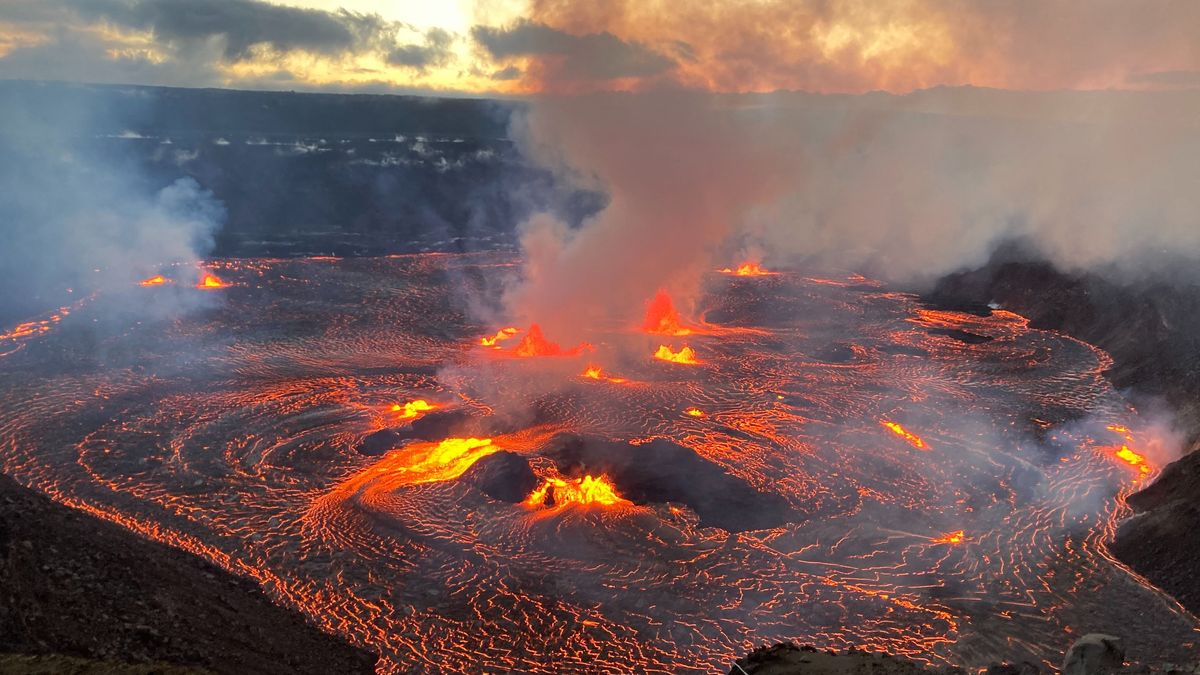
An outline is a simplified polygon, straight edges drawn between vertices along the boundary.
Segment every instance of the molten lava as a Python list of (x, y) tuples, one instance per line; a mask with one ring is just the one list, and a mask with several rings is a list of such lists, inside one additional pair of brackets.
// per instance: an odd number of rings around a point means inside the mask
[(500, 450), (490, 439), (468, 438), (449, 438), (436, 443), (428, 443), (413, 445), (391, 455), (378, 466), (378, 472), (395, 472), (404, 484), (439, 482), (455, 479), (464, 473), (478, 460)]
[(660, 345), (654, 354), (654, 358), (674, 363), (691, 365), (695, 365), (699, 364), (694, 350), (685, 344), (677, 353), (666, 345)]
[(706, 415), (703, 411), (698, 408), (694, 407), (689, 407), (683, 412), (690, 416), (700, 418)]
[(538, 324), (532, 324), (521, 341), (513, 350), (513, 354), (520, 357), (551, 356), (573, 356), (590, 347), (587, 343), (583, 343), (569, 350), (563, 350), (559, 344), (549, 341), (544, 335)]
[(965, 539), (965, 532), (961, 530), (958, 531), (950, 532), (943, 535), (932, 540), (935, 543), (952, 545), (962, 543)]
[(683, 325), (670, 297), (665, 290), (660, 289), (648, 304), (642, 328), (645, 332), (675, 336), (682, 336), (691, 334), (693, 330)]
[(602, 379), (602, 370), (599, 366), (589, 365), (585, 369), (581, 376), (585, 378), (598, 380)]
[(398, 419), (411, 419), (417, 417), (421, 413), (435, 410), (437, 406), (422, 399), (418, 399), (402, 404), (394, 404), (390, 407), (390, 411), (398, 414)]
[(498, 347), (497, 343), (511, 338), (520, 333), (519, 329), (512, 327), (507, 327), (501, 329), (491, 337), (487, 336), (480, 338), (479, 342), (481, 346), (492, 347)]
[(1151, 469), (1144, 456), (1132, 450), (1125, 444), (1115, 451), (1115, 456), (1130, 465), (1137, 468), (1142, 474), (1149, 473)]
[(772, 272), (762, 267), (758, 263), (752, 262), (747, 262), (740, 265), (736, 268), (725, 268), (720, 270), (721, 273), (739, 276), (767, 276), (777, 274), (776, 272)]
[(615, 488), (605, 476), (594, 477), (589, 474), (580, 479), (565, 479), (554, 477), (545, 479), (542, 484), (531, 493), (524, 503), (529, 507), (548, 506), (564, 506), (569, 504), (610, 506), (629, 502), (619, 496)]
[(217, 289), (226, 287), (228, 285), (213, 273), (204, 273), (201, 278), (196, 287), (200, 289)]
[(163, 275), (157, 275), (140, 281), (139, 285), (145, 287), (163, 285), (169, 282)]
[(880, 420), (881, 425), (907, 441), (911, 445), (916, 448), (922, 450), (928, 450), (928, 447), (922, 438), (908, 431), (904, 427), (897, 423), (885, 420)]

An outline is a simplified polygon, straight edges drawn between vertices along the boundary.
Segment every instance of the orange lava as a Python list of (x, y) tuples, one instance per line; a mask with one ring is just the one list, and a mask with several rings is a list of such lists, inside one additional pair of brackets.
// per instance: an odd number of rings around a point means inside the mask
[(428, 402), (423, 399), (419, 399), (401, 404), (394, 404), (390, 407), (390, 411), (398, 414), (398, 419), (412, 419), (424, 412), (435, 410), (437, 406)]
[(523, 357), (548, 356), (574, 356), (590, 346), (586, 343), (582, 343), (573, 349), (565, 350), (558, 344), (550, 341), (545, 337), (539, 325), (533, 323), (517, 346), (512, 350), (516, 356)]
[(531, 493), (524, 503), (531, 507), (550, 505), (557, 507), (570, 504), (611, 506), (629, 502), (619, 496), (615, 488), (605, 476), (594, 477), (586, 474), (582, 479), (565, 479), (554, 477), (545, 479), (542, 484)]
[(670, 297), (665, 290), (660, 289), (647, 305), (647, 309), (642, 327), (644, 331), (650, 333), (677, 336), (689, 335), (695, 331), (683, 325)]
[(686, 414), (693, 417), (703, 417), (707, 414), (698, 408), (694, 407), (689, 407), (683, 412)]
[(592, 365), (588, 365), (579, 377), (601, 381), (606, 381), (612, 383), (619, 384), (626, 383), (628, 380), (624, 378), (606, 376), (600, 366)]
[(196, 287), (200, 289), (217, 289), (226, 287), (228, 285), (213, 273), (204, 273), (201, 278)]
[(918, 449), (923, 450), (928, 450), (926, 443), (918, 436), (908, 431), (904, 427), (897, 423), (885, 420), (880, 420), (881, 425), (888, 429), (897, 435), (905, 439), (909, 444)]
[(1131, 466), (1136, 467), (1142, 474), (1149, 473), (1151, 469), (1145, 457), (1129, 448), (1128, 445), (1123, 445), (1114, 451), (1115, 456)]
[(957, 544), (962, 543), (965, 539), (965, 532), (961, 530), (957, 531), (951, 532), (945, 534), (932, 540), (934, 543), (945, 544)]
[(156, 275), (154, 276), (140, 281), (139, 285), (145, 287), (163, 285), (169, 282), (163, 275)]
[(479, 344), (488, 347), (496, 347), (497, 343), (512, 338), (520, 332), (516, 327), (507, 327), (501, 329), (491, 337), (486, 336), (479, 339)]
[(740, 265), (736, 268), (725, 268), (720, 270), (721, 273), (739, 276), (768, 276), (777, 274), (766, 269), (754, 262), (747, 262)]
[(413, 484), (448, 481), (459, 477), (478, 460), (500, 450), (490, 439), (468, 438), (449, 438), (439, 442), (414, 444), (400, 450), (394, 450), (382, 461), (364, 474), (386, 474), (398, 484)]
[(699, 364), (694, 350), (685, 344), (677, 353), (666, 345), (660, 345), (653, 356), (658, 359), (674, 363), (690, 365), (695, 365)]

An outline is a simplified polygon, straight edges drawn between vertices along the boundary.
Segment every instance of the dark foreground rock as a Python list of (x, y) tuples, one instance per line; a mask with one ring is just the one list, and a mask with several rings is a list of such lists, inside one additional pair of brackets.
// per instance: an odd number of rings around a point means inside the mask
[(879, 653), (853, 650), (841, 653), (819, 650), (809, 646), (799, 646), (789, 643), (782, 643), (757, 649), (735, 663), (729, 671), (729, 675), (861, 675), (865, 674), (884, 675), (958, 675), (965, 672), (956, 668), (933, 668), (905, 659)]
[[(123, 528), (65, 507), (0, 476), (0, 652), (38, 656), (38, 660), (7, 656), (0, 659), (5, 672), (186, 672), (190, 670), (224, 673), (373, 673), (376, 656), (354, 648), (308, 624), (301, 615), (274, 605), (254, 583), (229, 574), (185, 552), (145, 540)], [(121, 664), (147, 664), (149, 670), (123, 669)], [(170, 664), (179, 670), (169, 670), (160, 664)]]
[(1145, 489), (1128, 497), (1127, 501), (1137, 515), (1123, 522), (1110, 546), (1111, 552), (1137, 572), (1174, 597), (1193, 613), (1200, 613), (1200, 524), (1200, 454), (1192, 453), (1167, 466), (1157, 481)]

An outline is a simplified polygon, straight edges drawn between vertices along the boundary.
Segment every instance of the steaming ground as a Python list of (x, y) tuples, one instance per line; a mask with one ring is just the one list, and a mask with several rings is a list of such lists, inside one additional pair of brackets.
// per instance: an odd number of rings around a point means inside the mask
[[(497, 327), (468, 325), (452, 291), (460, 282), (483, 284), (512, 271), (514, 261), (496, 256), (429, 255), (347, 260), (245, 260), (222, 267), (221, 303), (177, 319), (96, 331), (93, 320), (109, 310), (102, 295), (0, 357), (0, 454), (5, 472), (54, 496), (253, 576), (324, 626), (383, 652), (386, 671), (699, 672), (725, 670), (734, 657), (761, 643), (789, 639), (831, 647), (870, 647), (968, 667), (1027, 658), (1053, 665), (1074, 637), (1096, 631), (1127, 636), (1133, 661), (1168, 660), (1193, 648), (1196, 620), (1110, 559), (1102, 546), (1124, 509), (1119, 499), (1150, 476), (1114, 455), (1127, 438), (1105, 426), (1129, 426), (1132, 449), (1148, 454), (1157, 439), (1101, 377), (1108, 356), (1076, 340), (1028, 328), (1019, 316), (1000, 312), (989, 318), (928, 310), (861, 277), (818, 279), (793, 273), (745, 279), (712, 275), (702, 300), (703, 334), (662, 338), (614, 325), (580, 356), (516, 359), (477, 344)], [(738, 532), (703, 526), (687, 505), (657, 502), (546, 508), (495, 500), (443, 467), (415, 465), (409, 448), (373, 456), (356, 450), (370, 433), (408, 426), (390, 406), (421, 398), (474, 419), (500, 419), (490, 440), (543, 471), (550, 437), (566, 431), (620, 441), (672, 440), (758, 491), (785, 499), (790, 517), (776, 528)], [(648, 357), (661, 342), (676, 348), (695, 347), (701, 365), (666, 364)], [(622, 382), (577, 377), (591, 361)], [(892, 432), (883, 422), (899, 424), (911, 437)]]

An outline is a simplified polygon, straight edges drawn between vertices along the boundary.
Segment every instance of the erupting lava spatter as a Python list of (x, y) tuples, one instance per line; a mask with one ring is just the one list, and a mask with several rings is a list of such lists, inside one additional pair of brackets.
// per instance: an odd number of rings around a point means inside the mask
[(589, 474), (580, 479), (568, 479), (553, 477), (545, 479), (542, 484), (533, 491), (525, 501), (525, 505), (533, 507), (548, 506), (559, 507), (569, 505), (592, 505), (611, 506), (629, 502), (619, 496), (615, 488), (605, 476), (594, 477)]
[(685, 408), (684, 413), (693, 417), (703, 417), (706, 415), (703, 411), (698, 408), (694, 407), (690, 407), (686, 409)]
[(957, 544), (962, 543), (965, 539), (965, 532), (961, 530), (958, 531), (950, 532), (943, 535), (932, 540), (934, 543), (949, 544)]
[(929, 450), (923, 439), (907, 430), (904, 427), (897, 423), (881, 419), (880, 424), (898, 436), (902, 438), (915, 448), (922, 450)]
[(736, 268), (724, 268), (719, 270), (721, 273), (738, 276), (769, 276), (779, 274), (776, 272), (772, 272), (762, 267), (758, 263), (752, 262), (747, 262), (740, 265)]
[(492, 347), (498, 347), (497, 343), (512, 338), (520, 332), (516, 327), (507, 327), (501, 329), (493, 335), (480, 338), (479, 342), (481, 346)]
[(139, 282), (139, 285), (145, 287), (163, 285), (170, 281), (162, 275), (156, 275), (149, 278), (144, 279)]
[[(814, 279), (784, 273), (769, 283), (715, 283), (699, 301), (706, 320), (702, 367), (667, 367), (647, 358), (606, 361), (610, 352), (549, 365), (512, 358), (519, 332), (499, 351), (480, 345), (478, 326), (467, 323), (450, 294), (518, 260), (505, 253), (306, 260), (232, 260), (211, 268), (247, 284), (209, 310), (97, 332), (93, 320), (125, 321), (102, 296), (0, 333), (0, 431), (0, 471), (56, 499), (250, 577), (326, 630), (380, 654), (379, 673), (568, 672), (722, 672), (751, 645), (793, 640), (826, 649), (881, 650), (966, 669), (1001, 659), (1030, 661), (1050, 670), (1081, 629), (1119, 626), (1130, 634), (1129, 661), (1191, 662), (1199, 621), (1114, 560), (1105, 546), (1129, 510), (1122, 498), (1154, 474), (1153, 455), (1142, 451), (1142, 421), (1103, 375), (1112, 362), (1103, 351), (999, 310), (988, 316), (925, 309), (914, 297), (862, 278)], [(880, 422), (905, 420), (936, 443), (936, 452), (909, 452)], [(427, 394), (432, 406), (455, 400), (455, 412), (410, 426), (402, 403)], [(648, 356), (661, 341), (668, 356), (683, 339), (631, 335), (627, 324), (618, 337)], [(704, 508), (757, 493), (767, 499), (723, 509)], [(633, 386), (610, 385), (608, 367), (620, 367)], [(967, 344), (946, 335), (951, 330), (994, 338)], [(1149, 461), (1131, 466), (1120, 448)], [(604, 365), (596, 380), (577, 374)], [(96, 360), (97, 349), (123, 358)], [(1098, 418), (1120, 428), (1094, 428)]]
[(547, 339), (538, 324), (532, 324), (520, 342), (513, 350), (513, 354), (520, 357), (559, 356), (575, 356), (591, 346), (584, 342), (569, 350), (565, 350), (558, 344)]
[(660, 289), (648, 303), (642, 329), (649, 333), (676, 336), (683, 336), (691, 334), (695, 331), (683, 325), (679, 315), (669, 295), (664, 289)]
[(223, 288), (227, 285), (221, 279), (214, 274), (210, 273), (204, 273), (196, 286), (197, 288), (206, 290)]
[(390, 407), (390, 411), (394, 413), (399, 413), (397, 419), (411, 419), (416, 417), (421, 413), (435, 410), (437, 406), (422, 399), (418, 399), (402, 404), (394, 404)]
[(685, 344), (677, 353), (666, 345), (660, 345), (653, 355), (656, 359), (679, 364), (694, 365), (699, 364), (694, 350)]

